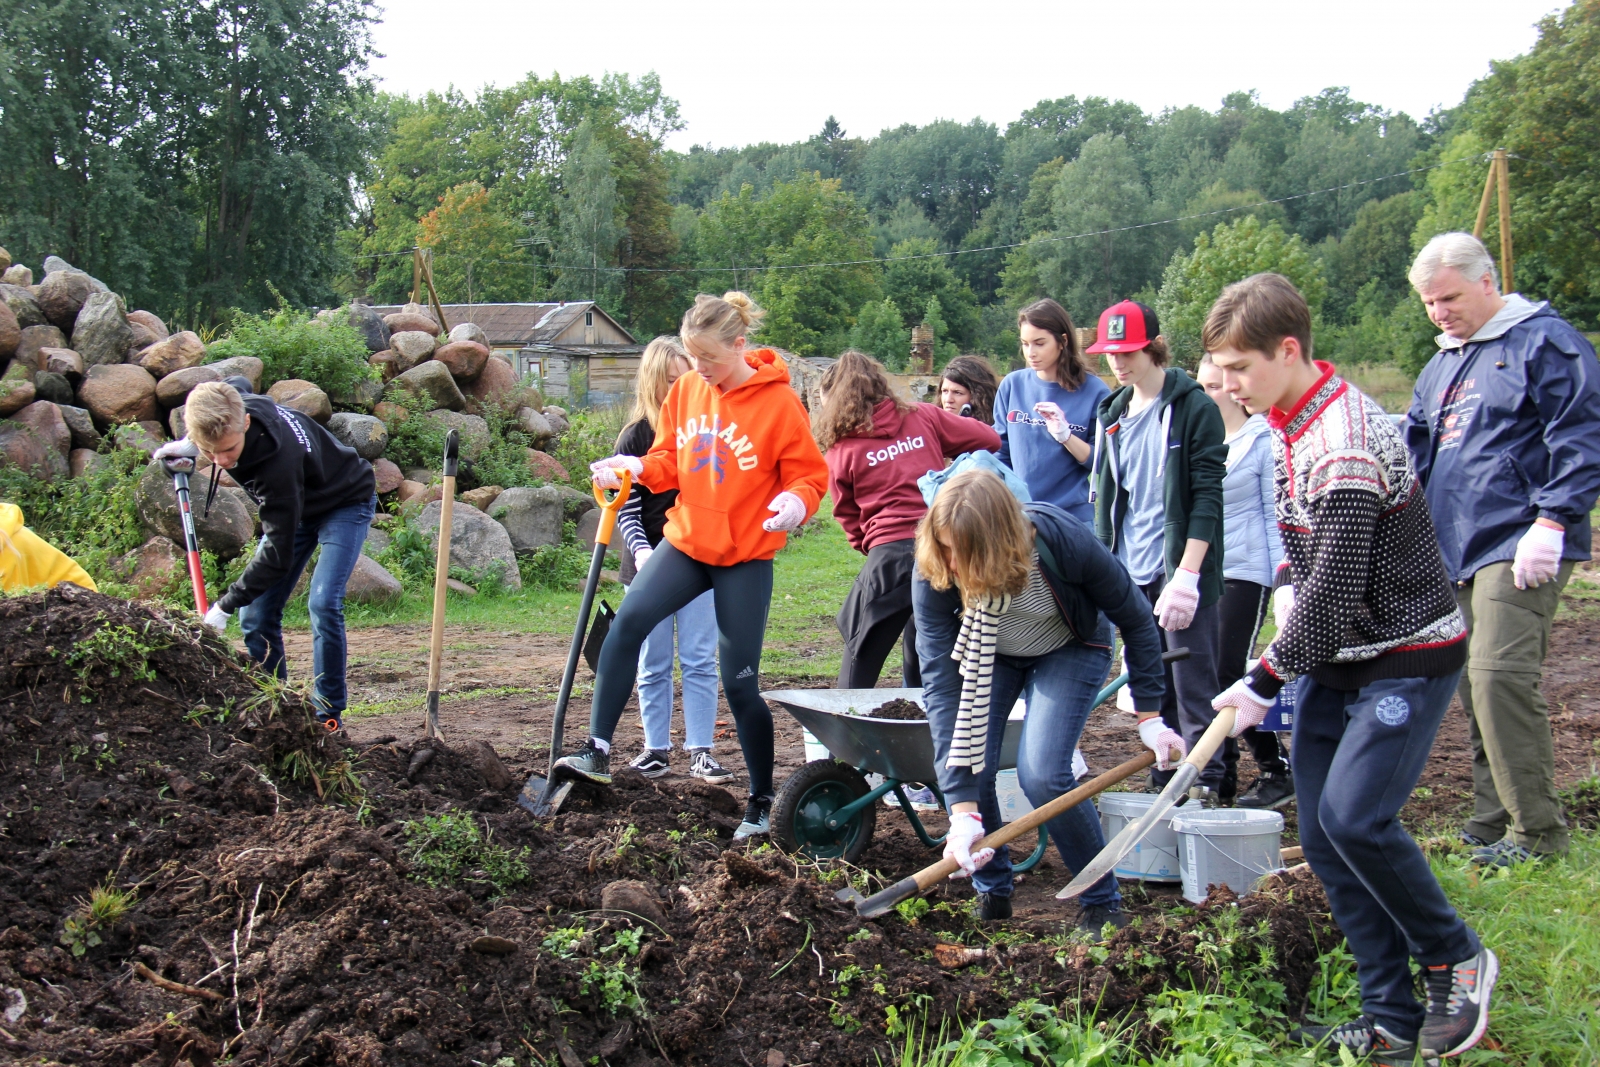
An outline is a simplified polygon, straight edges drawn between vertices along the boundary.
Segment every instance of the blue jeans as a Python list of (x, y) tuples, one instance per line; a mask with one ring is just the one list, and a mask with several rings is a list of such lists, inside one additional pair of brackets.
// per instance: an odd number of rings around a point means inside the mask
[(1410, 797), (1430, 755), (1436, 732), (1459, 681), (1459, 670), (1444, 677), (1379, 680), (1357, 691), (1331, 689), (1308, 677), (1300, 678), (1291, 756), (1305, 857), (1324, 885), (1333, 915), (1357, 960), (1363, 1011), (1403, 1039), (1414, 1040), (1426, 1013), (1415, 997), (1411, 958), (1425, 965), (1455, 964), (1477, 953), (1480, 941), (1450, 905), (1418, 846), (1398, 821), (1398, 812)]
[[(1022, 659), (997, 656), (994, 664), (986, 764), (978, 785), (979, 812), (989, 833), (1002, 825), (995, 784), (1007, 717), (1020, 694), (1028, 706), (1017, 756), (1019, 787), (1036, 808), (1073, 789), (1078, 784), (1071, 768), (1073, 753), (1110, 664), (1110, 650), (1072, 643), (1042, 656)], [(1088, 865), (1106, 844), (1094, 805), (1085, 802), (1050, 821), (1046, 826), (1067, 869), (1076, 872)], [(1009, 849), (1003, 849), (972, 877), (976, 891), (1006, 897), (1013, 892), (1013, 876)], [(944, 768), (955, 723), (952, 715), (948, 722), (931, 722), (942, 788), (950, 775), (968, 773)], [(1114, 875), (1109, 874), (1079, 898), (1083, 906), (1110, 905), (1121, 901)]]
[(294, 534), (292, 565), (283, 578), (238, 613), (246, 648), (252, 659), (279, 678), (287, 678), (286, 658), (282, 640), (281, 615), (314, 549), (322, 547), (310, 584), (307, 598), (313, 637), (314, 700), (319, 716), (341, 716), (347, 705), (346, 666), (346, 639), (343, 608), (346, 587), (368, 533), (376, 504), (375, 495), (363, 503), (340, 508), (313, 522), (302, 522)]
[(678, 659), (682, 671), (684, 748), (712, 748), (717, 700), (717, 629), (713, 593), (708, 591), (665, 619), (649, 634), (641, 648), (637, 684), (646, 748), (661, 751), (670, 750), (670, 728), (673, 706), (673, 666), (675, 629)]

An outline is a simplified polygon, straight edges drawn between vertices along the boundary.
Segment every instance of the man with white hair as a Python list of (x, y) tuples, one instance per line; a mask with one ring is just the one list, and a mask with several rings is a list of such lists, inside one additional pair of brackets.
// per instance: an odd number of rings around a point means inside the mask
[(1555, 610), (1576, 561), (1590, 559), (1590, 513), (1600, 492), (1600, 367), (1592, 344), (1544, 301), (1536, 304), (1517, 294), (1500, 295), (1496, 266), (1481, 241), (1465, 232), (1435, 236), (1419, 253), (1408, 277), (1437, 327), (1439, 349), (1416, 383), (1405, 432), (1408, 447), (1423, 482), (1446, 565), (1470, 630), (1468, 668), (1458, 693), (1468, 713), (1473, 747), (1474, 813), (1461, 832), (1476, 865), (1507, 866), (1567, 850), (1568, 828), (1555, 787), (1552, 732), (1539, 683)]

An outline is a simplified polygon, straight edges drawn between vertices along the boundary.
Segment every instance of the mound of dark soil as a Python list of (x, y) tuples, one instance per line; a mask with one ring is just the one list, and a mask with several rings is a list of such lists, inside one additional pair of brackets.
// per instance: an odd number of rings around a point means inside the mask
[(867, 717), (905, 721), (926, 720), (926, 712), (921, 706), (912, 701), (901, 699), (894, 699), (864, 713)]
[[(33, 1062), (205, 1067), (215, 1062), (355, 1067), (515, 1063), (744, 1065), (768, 1062), (869, 1065), (892, 1057), (884, 1030), (891, 1010), (931, 1018), (1003, 1014), (1020, 989), (1039, 989), (1047, 999), (1122, 1010), (1168, 981), (1205, 980), (1206, 969), (1273, 950), (1271, 970), (1297, 1000), (1308, 985), (1316, 950), (1333, 936), (1314, 880), (1241, 902), (1216, 896), (1195, 914), (1155, 918), (1117, 936), (1098, 963), (1088, 949), (1020, 945), (975, 965), (939, 952), (941, 943), (984, 940), (958, 903), (938, 903), (911, 922), (899, 916), (866, 924), (832, 896), (842, 878), (764, 848), (728, 849), (742, 804), (724, 789), (688, 780), (651, 781), (624, 769), (611, 788), (573, 794), (560, 816), (542, 825), (513, 803), (517, 786), (488, 747), (388, 738), (358, 747), (317, 732), (301, 699), (263, 679), (189, 616), (65, 588), (0, 604), (0, 797), (0, 1008), (8, 1008), (0, 1049)], [(525, 857), (527, 876), (497, 898), (487, 868), (432, 887), (408, 858), (408, 819), (467, 811), (482, 836)], [(121, 894), (126, 910), (91, 924), (85, 903), (98, 886)]]

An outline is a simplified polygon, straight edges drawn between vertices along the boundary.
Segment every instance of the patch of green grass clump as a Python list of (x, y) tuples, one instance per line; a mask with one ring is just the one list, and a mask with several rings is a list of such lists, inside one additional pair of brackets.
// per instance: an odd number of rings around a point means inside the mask
[(495, 896), (503, 896), (529, 877), (527, 858), (530, 850), (525, 847), (520, 850), (494, 845), (469, 812), (451, 811), (404, 823), (402, 855), (412, 868), (412, 877), (433, 887), (446, 888), (463, 881), (489, 884)]

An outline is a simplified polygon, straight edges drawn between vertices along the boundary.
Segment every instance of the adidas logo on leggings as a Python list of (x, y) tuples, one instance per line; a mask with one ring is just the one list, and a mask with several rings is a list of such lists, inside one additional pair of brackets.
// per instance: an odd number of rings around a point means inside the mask
[(751, 667), (747, 665), (736, 675), (736, 679), (743, 679), (753, 677), (755, 673)]

